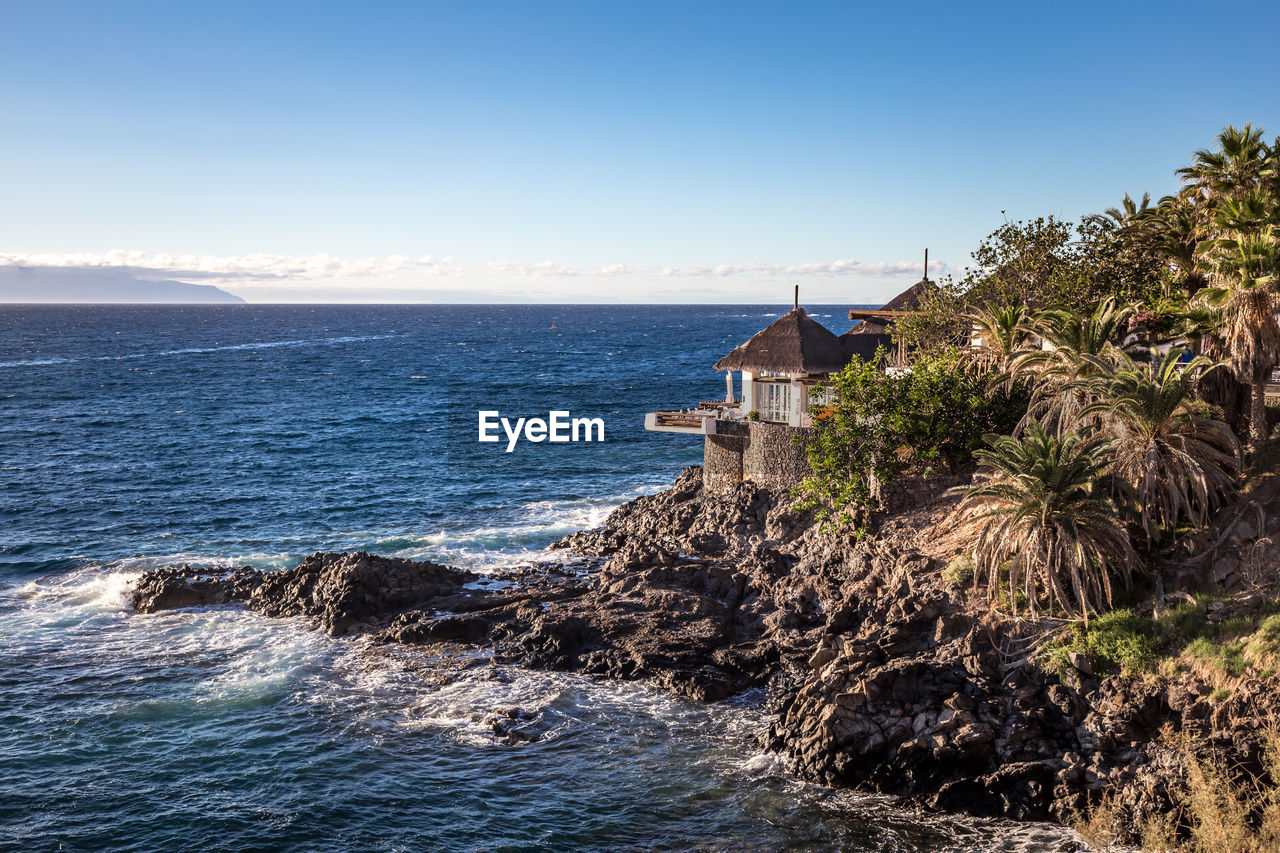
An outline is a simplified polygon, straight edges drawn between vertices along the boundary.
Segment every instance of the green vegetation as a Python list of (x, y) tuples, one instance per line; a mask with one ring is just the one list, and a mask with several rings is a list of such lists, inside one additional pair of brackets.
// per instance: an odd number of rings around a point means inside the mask
[(1194, 396), (1200, 370), (1210, 365), (1202, 356), (1184, 362), (1185, 348), (1173, 347), (1142, 365), (1122, 351), (1115, 352), (1110, 363), (1101, 363), (1093, 388), (1099, 398), (1080, 412), (1081, 419), (1096, 417), (1095, 430), (1105, 438), (1109, 474), (1127, 493), (1135, 522), (1150, 545), (1185, 522), (1196, 528), (1205, 525), (1224, 494), (1232, 491), (1240, 463), (1240, 444), (1225, 423), (1213, 417), (1208, 405)]
[[(1163, 577), (1152, 569), (1181, 538), (1202, 529), (1239, 487), (1245, 459), (1241, 438), (1256, 458), (1267, 437), (1264, 387), (1280, 356), (1280, 141), (1268, 146), (1260, 129), (1226, 127), (1213, 148), (1195, 152), (1190, 165), (1177, 171), (1183, 189), (1154, 203), (1148, 195), (1072, 224), (1050, 217), (1004, 224), (979, 245), (969, 272), (959, 281), (947, 279), (923, 297), (917, 312), (897, 320), (892, 333), (914, 356), (910, 373), (889, 375), (882, 354), (869, 362), (855, 361), (831, 381), (829, 403), (814, 408), (816, 438), (808, 445), (812, 471), (801, 492), (824, 521), (865, 526), (890, 481), (899, 475), (963, 470), (977, 461), (980, 473), (962, 502), (975, 531), (974, 578), (996, 606), (1090, 618), (1113, 607), (1113, 586), (1147, 574), (1163, 596)], [(1205, 658), (1205, 664), (1238, 669), (1244, 650)], [(1131, 650), (1114, 659), (1142, 664)]]
[(1225, 642), (1217, 645), (1205, 637), (1200, 637), (1189, 644), (1186, 650), (1187, 654), (1210, 665), (1216, 669), (1230, 676), (1244, 675), (1247, 665), (1243, 652), (1243, 644), (1238, 642)]
[(998, 473), (990, 480), (969, 489), (961, 506), (971, 508), (977, 524), (974, 557), (978, 578), (986, 577), (989, 595), (994, 598), (1001, 584), (1007, 584), (1015, 613), (1019, 591), (1024, 596), (1033, 617), (1042, 598), (1051, 607), (1082, 614), (1087, 622), (1089, 610), (1102, 609), (1111, 604), (1112, 592), (1108, 563), (1118, 567), (1127, 587), (1131, 570), (1140, 563), (1111, 499), (1094, 485), (1100, 474), (1099, 442), (1087, 442), (1072, 433), (1060, 439), (1050, 436), (1033, 421), (1023, 438), (989, 436), (989, 449), (977, 451), (977, 459)]
[(1223, 603), (1213, 596), (1204, 595), (1165, 610), (1157, 616), (1141, 615), (1130, 609), (1118, 609), (1095, 618), (1086, 625), (1083, 620), (1072, 623), (1058, 637), (1042, 646), (1040, 654), (1044, 666), (1064, 680), (1071, 678), (1070, 654), (1083, 654), (1096, 675), (1115, 673), (1137, 676), (1158, 672), (1173, 672), (1193, 663), (1210, 675), (1235, 678), (1246, 674), (1251, 668), (1261, 675), (1274, 674), (1280, 643), (1280, 616), (1273, 612), (1280, 607), (1280, 600), (1272, 601), (1257, 614), (1213, 621), (1209, 617), (1210, 607)]
[(1089, 217), (1075, 225), (1050, 216), (1028, 221), (1007, 222), (983, 240), (973, 254), (973, 264), (962, 280), (942, 279), (937, 290), (924, 298), (917, 313), (899, 321), (894, 334), (909, 347), (928, 350), (967, 340), (970, 330), (969, 315), (986, 306), (1055, 306), (1084, 314), (1109, 297), (1123, 304), (1153, 301), (1173, 291), (1173, 274), (1154, 250), (1130, 240), (1116, 238), (1121, 226)]
[(821, 521), (844, 524), (865, 523), (867, 515), (881, 507), (883, 486), (903, 472), (933, 473), (950, 471), (968, 462), (985, 433), (1011, 429), (1025, 407), (1025, 399), (1019, 392), (986, 394), (987, 375), (965, 370), (962, 357), (953, 347), (920, 357), (909, 372), (889, 372), (884, 369), (887, 354), (882, 350), (870, 361), (856, 360), (814, 392), (830, 401), (813, 407), (817, 433), (808, 445), (808, 456), (813, 473), (800, 488), (804, 507), (815, 508)]
[(1119, 609), (1096, 618), (1087, 628), (1082, 621), (1071, 626), (1068, 637), (1046, 645), (1042, 651), (1044, 662), (1049, 669), (1058, 673), (1063, 680), (1067, 680), (1072, 669), (1069, 658), (1071, 652), (1084, 655), (1094, 672), (1100, 674), (1115, 671), (1131, 674), (1150, 672), (1160, 656), (1160, 643), (1157, 626), (1154, 620), (1137, 616), (1130, 610)]

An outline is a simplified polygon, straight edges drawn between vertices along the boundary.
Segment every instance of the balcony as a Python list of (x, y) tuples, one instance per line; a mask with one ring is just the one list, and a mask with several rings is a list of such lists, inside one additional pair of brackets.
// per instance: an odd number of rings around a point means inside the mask
[(662, 411), (647, 413), (645, 419), (645, 429), (651, 431), (680, 433), (694, 435), (716, 435), (716, 421), (741, 419), (738, 402), (718, 401), (703, 401), (695, 408), (670, 411)]

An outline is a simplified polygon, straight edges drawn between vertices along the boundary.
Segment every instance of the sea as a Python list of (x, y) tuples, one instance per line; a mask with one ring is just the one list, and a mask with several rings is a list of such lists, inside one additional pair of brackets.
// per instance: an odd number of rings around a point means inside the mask
[[(1059, 828), (916, 813), (885, 799), (803, 783), (755, 743), (768, 718), (759, 691), (704, 706), (641, 683), (616, 683), (492, 663), (480, 652), (389, 648), (317, 633), (298, 620), (272, 620), (235, 608), (204, 608), (140, 616), (128, 607), (130, 584), (147, 569), (172, 565), (290, 567), (311, 552), (353, 550), (444, 562), (488, 574), (546, 559), (545, 546), (570, 532), (598, 525), (623, 501), (661, 489), (702, 454), (697, 437), (644, 432), (643, 413), (724, 397), (725, 381), (711, 364), (787, 309), (761, 306), (0, 306), (0, 851), (466, 851), (725, 850), (972, 851), (1068, 849), (1071, 837)], [(515, 419), (562, 411), (604, 421), (603, 442), (479, 443), (480, 410)], [(530, 739), (513, 745), (486, 721), (514, 707), (526, 714)], [(839, 334), (847, 306), (825, 306), (809, 312)]]

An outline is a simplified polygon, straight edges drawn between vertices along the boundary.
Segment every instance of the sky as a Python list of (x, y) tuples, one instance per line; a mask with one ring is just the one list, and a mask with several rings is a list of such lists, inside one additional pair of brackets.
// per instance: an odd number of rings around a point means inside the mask
[(1051, 214), (1072, 219), (1117, 204), (1125, 193), (1162, 195), (1177, 188), (1173, 172), (1227, 124), (1250, 122), (1280, 134), (1274, 51), (1246, 34), (1277, 31), (1280, 4), (1241, 2), (1220, 13), (1204, 3), (1046, 3), (570, 2), (154, 3), (0, 0), (0, 265), (125, 268), (144, 276), (215, 284), (251, 302), (789, 302), (794, 283), (810, 304), (880, 303), (919, 279), (926, 246), (932, 278), (964, 267), (978, 241), (1005, 221)]

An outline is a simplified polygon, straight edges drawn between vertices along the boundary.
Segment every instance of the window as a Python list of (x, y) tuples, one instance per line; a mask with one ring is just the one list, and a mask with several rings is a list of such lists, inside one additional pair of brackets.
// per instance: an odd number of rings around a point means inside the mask
[(791, 399), (792, 387), (789, 383), (764, 382), (759, 384), (759, 411), (763, 420), (781, 422), (785, 422), (789, 420), (792, 408)]

